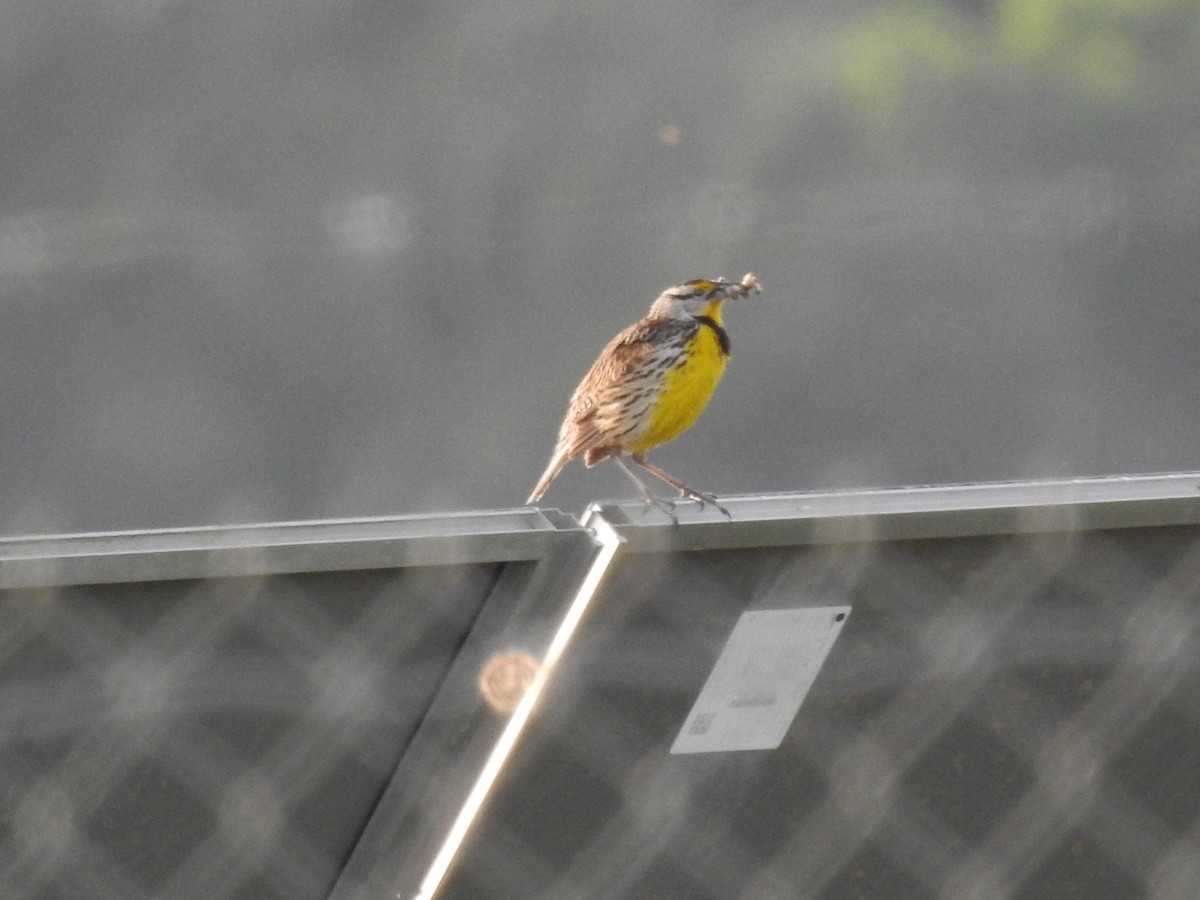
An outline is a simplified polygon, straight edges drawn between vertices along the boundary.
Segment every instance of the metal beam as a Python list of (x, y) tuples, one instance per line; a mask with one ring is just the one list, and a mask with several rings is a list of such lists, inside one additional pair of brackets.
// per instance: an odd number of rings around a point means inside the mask
[(0, 589), (288, 573), (524, 560), (541, 558), (566, 535), (582, 530), (577, 521), (556, 511), (527, 508), (479, 512), (85, 534), (0, 539)]
[(722, 496), (721, 502), (731, 513), (728, 521), (719, 510), (683, 500), (675, 507), (677, 526), (663, 513), (640, 502), (593, 504), (583, 518), (585, 525), (597, 516), (611, 523), (627, 541), (626, 552), (652, 552), (799, 545), (851, 541), (887, 540), (1192, 524), (1200, 523), (1200, 473), (1184, 473), (798, 493)]

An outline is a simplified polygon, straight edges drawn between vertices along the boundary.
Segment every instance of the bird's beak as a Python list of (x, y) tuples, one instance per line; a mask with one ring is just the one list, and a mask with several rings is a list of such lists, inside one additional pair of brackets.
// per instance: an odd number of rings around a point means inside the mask
[(752, 273), (747, 273), (740, 283), (723, 284), (719, 286), (718, 290), (723, 299), (746, 299), (752, 294), (761, 292), (761, 286), (757, 278)]

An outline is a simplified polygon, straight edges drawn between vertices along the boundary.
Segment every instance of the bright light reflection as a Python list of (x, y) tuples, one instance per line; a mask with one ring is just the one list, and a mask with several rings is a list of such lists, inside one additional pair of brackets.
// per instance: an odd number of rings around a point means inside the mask
[(621, 543), (621, 539), (604, 520), (596, 518), (591, 523), (601, 547), (548, 647), (543, 660), (522, 699), (503, 730), (430, 867), (414, 900), (432, 900), (530, 717), (533, 709), (556, 667)]

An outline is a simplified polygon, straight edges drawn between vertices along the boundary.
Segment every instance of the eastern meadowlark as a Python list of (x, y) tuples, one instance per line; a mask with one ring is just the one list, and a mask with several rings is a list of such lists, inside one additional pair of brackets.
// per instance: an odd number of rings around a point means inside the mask
[(627, 454), (638, 466), (678, 490), (681, 496), (714, 506), (729, 515), (712, 494), (695, 490), (648, 461), (645, 452), (675, 438), (697, 421), (723, 373), (730, 353), (730, 341), (720, 314), (725, 299), (748, 297), (761, 289), (756, 276), (747, 273), (740, 283), (698, 278), (667, 289), (654, 301), (645, 317), (618, 334), (602, 351), (572, 395), (550, 462), (526, 503), (537, 502), (567, 463), (581, 454), (586, 467), (611, 458), (638, 486), (646, 502), (671, 511), (674, 504), (654, 495), (621, 458)]

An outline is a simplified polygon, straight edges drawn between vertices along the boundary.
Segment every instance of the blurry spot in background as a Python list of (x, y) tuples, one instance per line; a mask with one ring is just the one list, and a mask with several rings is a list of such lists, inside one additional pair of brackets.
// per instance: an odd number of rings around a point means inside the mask
[(662, 127), (658, 134), (660, 142), (669, 146), (677, 146), (682, 142), (683, 136), (682, 129), (673, 124), (669, 124)]
[(197, 260), (224, 263), (240, 258), (250, 246), (262, 243), (268, 235), (250, 218), (225, 209), (175, 204), (112, 203), (80, 207), (49, 207), (0, 219), (0, 277), (30, 277), (65, 268), (76, 271), (97, 269), (111, 271), (130, 263), (155, 259)]
[(511, 651), (494, 657), (484, 665), (479, 681), (480, 692), (488, 706), (494, 711), (503, 715), (508, 715), (515, 711), (531, 682), (538, 668), (536, 660), (525, 652)]
[(365, 258), (373, 258), (389, 256), (401, 250), (410, 243), (413, 233), (410, 213), (394, 196), (384, 193), (375, 193), (332, 202), (327, 205), (325, 212), (325, 229), (340, 254)]

